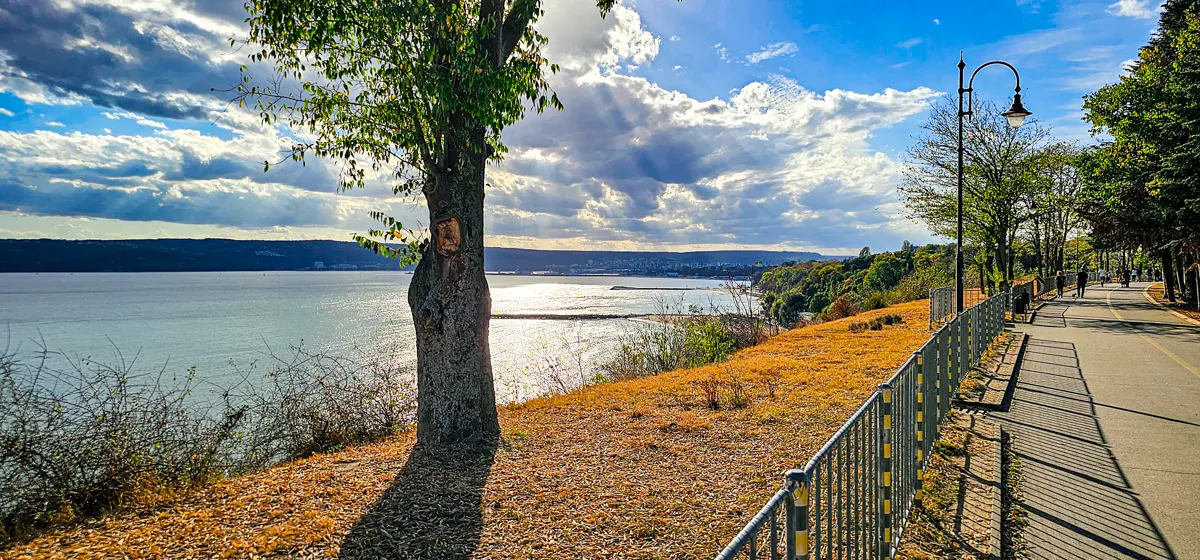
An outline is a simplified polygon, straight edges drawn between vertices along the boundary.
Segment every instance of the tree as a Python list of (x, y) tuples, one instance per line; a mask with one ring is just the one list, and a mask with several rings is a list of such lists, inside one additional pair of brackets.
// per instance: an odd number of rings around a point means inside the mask
[[(1200, 249), (1200, 1), (1169, 0), (1164, 4), (1157, 31), (1121, 80), (1087, 95), (1082, 108), (1094, 134), (1106, 140), (1083, 154), (1078, 161), (1085, 180), (1082, 211), (1092, 224), (1096, 234), (1105, 244), (1125, 249), (1147, 248), (1157, 253), (1164, 273), (1183, 265), (1188, 251)], [(1166, 278), (1168, 298), (1174, 299), (1174, 278)]]
[(895, 286), (908, 270), (908, 262), (890, 253), (884, 253), (876, 256), (864, 278), (864, 284), (877, 291), (883, 291)]
[(1080, 204), (1079, 195), (1081, 184), (1080, 175), (1075, 164), (1081, 150), (1074, 144), (1069, 142), (1055, 142), (1038, 151), (1029, 161), (1029, 181), (1035, 186), (1027, 194), (1031, 214), (1027, 224), (1027, 236), (1037, 256), (1036, 267), (1039, 275), (1044, 276), (1058, 270), (1064, 270), (1064, 248), (1069, 235), (1082, 225), (1078, 210)]
[[(1013, 129), (994, 104), (977, 101), (973, 107), (974, 117), (965, 120), (963, 136), (964, 157), (963, 217), (965, 241), (979, 245), (1001, 285), (1011, 284), (1013, 273), (1011, 248), (1020, 229), (1031, 214), (1027, 194), (1033, 189), (1027, 169), (1031, 159), (1044, 145), (1049, 131), (1030, 120), (1019, 129)], [(899, 189), (910, 218), (922, 221), (936, 234), (952, 238), (956, 235), (957, 189), (958, 107), (950, 99), (944, 99), (933, 105), (916, 143), (909, 148), (906, 159), (905, 181)]]
[[(289, 155), (298, 162), (311, 155), (334, 160), (342, 165), (341, 189), (362, 188), (378, 173), (390, 181), (393, 195), (422, 194), (429, 213), (429, 238), (418, 244), (414, 234), (389, 215), (373, 213), (383, 227), (355, 237), (363, 247), (410, 262), (419, 260), (409, 288), (408, 301), (416, 331), (418, 374), (418, 443), (429, 445), (491, 438), (499, 434), (488, 337), (491, 301), (483, 267), (485, 165), (504, 156), (501, 130), (522, 118), (528, 106), (538, 111), (562, 106), (546, 81), (547, 73), (558, 70), (541, 56), (546, 40), (533, 25), (542, 13), (540, 0), (248, 0), (249, 43), (258, 47), (251, 60), (270, 63), (276, 75), (263, 85), (253, 80), (244, 68), (238, 102), (254, 101), (265, 124), (278, 124), (281, 118), (299, 136)], [(596, 0), (602, 17), (612, 8), (616, 0)]]

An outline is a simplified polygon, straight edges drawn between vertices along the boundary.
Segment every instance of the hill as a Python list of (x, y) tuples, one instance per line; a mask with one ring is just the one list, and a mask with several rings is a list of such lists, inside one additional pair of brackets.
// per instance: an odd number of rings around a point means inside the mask
[[(160, 272), (183, 271), (274, 271), (311, 269), (319, 263), (326, 267), (341, 265), (348, 268), (388, 270), (397, 267), (396, 262), (373, 254), (351, 242), (327, 241), (256, 241), (221, 239), (164, 239), (89, 241), (0, 239), (0, 272)], [(538, 271), (612, 273), (659, 273), (706, 269), (727, 269), (747, 267), (759, 262), (768, 265), (792, 261), (820, 260), (833, 258), (810, 252), (740, 251), (658, 252), (600, 251), (560, 251), (489, 247), (485, 251), (486, 268), (490, 271)]]

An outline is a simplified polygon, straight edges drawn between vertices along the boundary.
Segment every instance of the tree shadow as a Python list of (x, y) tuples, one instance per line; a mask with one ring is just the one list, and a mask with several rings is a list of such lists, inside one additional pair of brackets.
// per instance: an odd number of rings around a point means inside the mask
[(479, 545), (482, 529), (481, 497), (497, 452), (497, 441), (482, 444), (457, 446), (444, 449), (413, 448), (408, 460), (386, 492), (352, 527), (341, 545), (340, 554), (341, 558), (402, 559), (466, 559), (471, 557)]

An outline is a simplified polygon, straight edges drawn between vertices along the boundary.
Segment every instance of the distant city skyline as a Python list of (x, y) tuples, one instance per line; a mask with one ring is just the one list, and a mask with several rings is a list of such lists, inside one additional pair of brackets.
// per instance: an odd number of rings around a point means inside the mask
[[(1116, 79), (1158, 22), (1155, 1), (1055, 1), (810, 3), (752, 0), (627, 1), (602, 20), (589, 0), (548, 0), (540, 27), (550, 40), (546, 55), (563, 69), (552, 81), (567, 110), (530, 117), (505, 131), (508, 159), (488, 170), (487, 244), (502, 247), (635, 250), (768, 249), (853, 254), (864, 245), (882, 251), (935, 240), (923, 226), (908, 221), (894, 191), (901, 178), (901, 156), (930, 102), (954, 89), (960, 48), (972, 67), (993, 58), (1007, 59), (1021, 69), (1026, 105), (1059, 136), (1088, 141), (1078, 106), (1082, 95)], [(369, 210), (387, 210), (410, 226), (422, 227), (424, 208), (415, 200), (387, 196), (386, 177), (376, 177), (367, 191), (336, 193), (337, 164), (313, 161), (304, 167), (287, 161), (263, 174), (263, 159), (277, 161), (293, 132), (263, 125), (255, 114), (229, 105), (229, 94), (209, 91), (233, 86), (249, 51), (230, 47), (228, 38), (245, 36), (241, 0), (139, 2), (130, 0), (15, 0), (0, 8), (0, 237), (87, 239), (155, 238), (345, 239), (370, 227)], [(1012, 90), (1009, 75), (984, 72), (977, 81), (980, 97), (1002, 105)], [(252, 64), (249, 72), (262, 76), (267, 69)]]

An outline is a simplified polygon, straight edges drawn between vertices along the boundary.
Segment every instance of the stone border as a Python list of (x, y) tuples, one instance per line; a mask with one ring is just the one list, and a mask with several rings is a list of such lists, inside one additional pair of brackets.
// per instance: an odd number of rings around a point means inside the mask
[(1009, 343), (999, 361), (984, 380), (984, 392), (977, 397), (967, 397), (957, 396), (953, 401), (955, 405), (964, 407), (994, 410), (1002, 409), (1005, 401), (1010, 393), (1013, 382), (1016, 377), (1029, 337), (1027, 333), (1014, 331), (1010, 334), (1021, 336), (1020, 340)]
[(1197, 321), (1174, 310), (1150, 296), (1148, 292), (1149, 288), (1160, 283), (1153, 283), (1142, 290), (1142, 294), (1145, 299), (1158, 306), (1164, 310), (1193, 325), (1200, 326), (1200, 321)]

